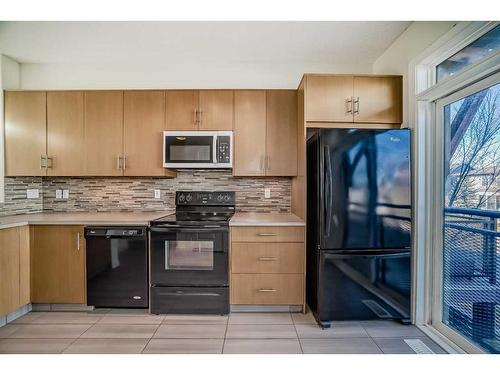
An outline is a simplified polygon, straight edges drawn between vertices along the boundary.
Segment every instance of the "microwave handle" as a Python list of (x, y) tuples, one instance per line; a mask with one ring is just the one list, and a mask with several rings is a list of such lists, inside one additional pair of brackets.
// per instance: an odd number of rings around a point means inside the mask
[(215, 136), (214, 134), (213, 145), (214, 149), (213, 154), (213, 163), (216, 164), (218, 163), (219, 159), (219, 138), (217, 134)]

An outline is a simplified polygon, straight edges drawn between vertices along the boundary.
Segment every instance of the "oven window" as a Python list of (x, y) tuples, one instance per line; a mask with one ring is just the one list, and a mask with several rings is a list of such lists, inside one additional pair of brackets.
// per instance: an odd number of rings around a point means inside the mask
[(214, 262), (213, 256), (214, 252), (214, 241), (165, 241), (165, 270), (213, 270)]
[(206, 161), (211, 162), (212, 157), (211, 154), (211, 145), (170, 145), (170, 160), (175, 162), (176, 161)]

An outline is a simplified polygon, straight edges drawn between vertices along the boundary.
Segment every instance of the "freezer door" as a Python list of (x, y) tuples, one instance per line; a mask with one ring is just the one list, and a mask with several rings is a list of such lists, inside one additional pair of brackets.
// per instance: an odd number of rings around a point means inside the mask
[(320, 167), (322, 172), (320, 178), (321, 191), (319, 195), (320, 219), (320, 246), (324, 249), (352, 249), (401, 248), (410, 247), (411, 215), (410, 170), (410, 135), (408, 130), (325, 129), (320, 132)]
[(364, 251), (353, 254), (320, 251), (320, 271), (318, 287), (318, 310), (316, 314), (320, 321), (344, 320), (397, 319), (408, 320), (410, 316), (411, 270), (411, 255), (409, 251), (403, 250), (399, 251), (383, 252)]

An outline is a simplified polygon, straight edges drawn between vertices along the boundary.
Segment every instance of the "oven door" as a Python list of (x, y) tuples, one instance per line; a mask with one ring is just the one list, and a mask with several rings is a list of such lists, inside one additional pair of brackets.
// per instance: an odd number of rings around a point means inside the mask
[(217, 138), (217, 132), (204, 131), (192, 132), (186, 132), (166, 131), (163, 133), (164, 143), (164, 167), (169, 168), (212, 168), (217, 166), (216, 146)]
[(181, 227), (172, 225), (159, 227), (150, 227), (151, 261), (151, 285), (156, 286), (228, 286), (228, 226), (209, 225), (202, 227)]

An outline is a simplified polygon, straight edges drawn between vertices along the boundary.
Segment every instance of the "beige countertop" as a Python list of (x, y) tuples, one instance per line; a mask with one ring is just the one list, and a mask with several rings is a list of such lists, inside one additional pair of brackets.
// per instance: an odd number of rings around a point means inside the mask
[(297, 216), (291, 213), (250, 213), (236, 212), (229, 222), (229, 226), (305, 226), (305, 222)]
[(78, 225), (148, 225), (150, 221), (172, 213), (171, 211), (150, 211), (148, 212), (82, 212), (60, 213), (40, 213), (16, 215), (0, 217), (0, 229), (25, 225), (67, 225), (71, 224)]

